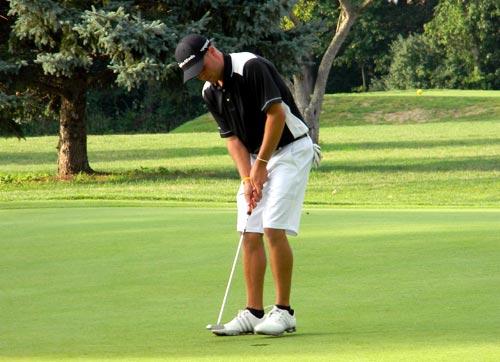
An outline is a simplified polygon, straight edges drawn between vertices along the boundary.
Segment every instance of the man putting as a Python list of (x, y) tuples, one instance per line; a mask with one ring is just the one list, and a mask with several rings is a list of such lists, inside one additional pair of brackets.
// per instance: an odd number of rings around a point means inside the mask
[[(236, 317), (221, 328), (212, 332), (218, 335), (237, 335), (251, 333), (277, 335), (285, 332), (295, 332), (296, 318), (290, 302), (293, 262), (293, 254), (286, 235), (297, 235), (306, 187), (314, 155), (313, 143), (308, 135), (308, 129), (287, 86), (272, 63), (266, 59), (248, 52), (227, 54), (220, 51), (204, 36), (192, 34), (183, 38), (177, 46), (175, 54), (177, 62), (184, 73), (184, 83), (193, 78), (205, 81), (202, 96), (218, 125), (220, 136), (226, 139), (227, 149), (235, 164), (242, 180), (237, 196), (238, 215), (237, 230), (242, 233), (246, 224), (248, 204), (258, 203), (249, 218), (243, 240), (243, 265), (246, 287), (246, 309), (239, 311)], [(264, 314), (263, 289), (267, 260), (263, 237), (267, 240), (270, 261), (276, 289), (276, 304), (268, 314)]]

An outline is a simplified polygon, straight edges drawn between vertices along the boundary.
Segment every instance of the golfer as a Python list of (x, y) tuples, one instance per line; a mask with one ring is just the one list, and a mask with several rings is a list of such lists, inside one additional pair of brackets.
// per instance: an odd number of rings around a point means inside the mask
[[(226, 54), (220, 51), (204, 36), (192, 34), (181, 39), (175, 51), (176, 60), (183, 71), (184, 83), (193, 78), (205, 81), (202, 93), (203, 99), (218, 125), (220, 136), (225, 139), (228, 151), (236, 166), (242, 181), (237, 196), (238, 215), (237, 230), (243, 233), (249, 204), (257, 204), (248, 220), (243, 242), (243, 266), (246, 288), (246, 309), (239, 311), (234, 319), (224, 324), (224, 328), (213, 332), (220, 335), (235, 335), (254, 333), (276, 335), (285, 332), (294, 332), (296, 328), (296, 318), (290, 302), (293, 262), (293, 254), (286, 235), (296, 236), (298, 232), (306, 187), (314, 156), (313, 144), (308, 134), (308, 130), (289, 90), (273, 64), (264, 58), (248, 52)], [(268, 244), (270, 262), (276, 289), (275, 307), (266, 315), (264, 311), (263, 290), (267, 260), (263, 237)]]

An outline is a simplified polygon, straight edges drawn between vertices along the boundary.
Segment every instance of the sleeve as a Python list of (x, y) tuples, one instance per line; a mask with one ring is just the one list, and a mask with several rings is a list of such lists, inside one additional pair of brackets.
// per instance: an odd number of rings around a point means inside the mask
[(205, 84), (202, 92), (202, 96), (209, 111), (218, 125), (219, 135), (220, 133), (221, 138), (226, 138), (235, 135), (231, 128), (224, 119), (222, 115), (222, 101), (221, 97), (218, 97), (217, 94), (210, 89), (210, 84)]
[(249, 86), (252, 94), (255, 94), (257, 103), (260, 105), (260, 110), (265, 113), (266, 113), (270, 106), (273, 104), (282, 102), (282, 97), (278, 86), (275, 81), (270, 68), (266, 65), (264, 60), (260, 58), (256, 58), (256, 59), (249, 61), (245, 68), (247, 80)]

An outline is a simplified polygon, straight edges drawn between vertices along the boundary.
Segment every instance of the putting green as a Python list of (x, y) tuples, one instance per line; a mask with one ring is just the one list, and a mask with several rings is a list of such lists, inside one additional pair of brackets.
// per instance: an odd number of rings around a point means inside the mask
[[(500, 313), (498, 287), (500, 283), (500, 210), (457, 210), (421, 209), (413, 210), (309, 209), (304, 212), (300, 237), (291, 239), (295, 254), (293, 303), (298, 319), (297, 333), (278, 338), (261, 336), (216, 337), (204, 330), (205, 325), (216, 321), (239, 237), (234, 230), (234, 210), (215, 208), (155, 207), (80, 207), (54, 203), (52, 207), (12, 208), (0, 210), (0, 361), (369, 361), (497, 361), (500, 354)], [(225, 320), (231, 318), (244, 303), (242, 274), (238, 267), (226, 307)], [(266, 280), (266, 304), (273, 304), (272, 278), (269, 274)]]

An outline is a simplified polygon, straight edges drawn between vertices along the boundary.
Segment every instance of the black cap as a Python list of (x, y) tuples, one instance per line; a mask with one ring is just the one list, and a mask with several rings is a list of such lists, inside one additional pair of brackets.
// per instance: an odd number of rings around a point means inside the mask
[(207, 38), (201, 35), (191, 34), (181, 39), (176, 48), (175, 55), (176, 60), (179, 66), (184, 71), (184, 83), (193, 78), (198, 76), (202, 72), (204, 64), (203, 57), (211, 43)]

